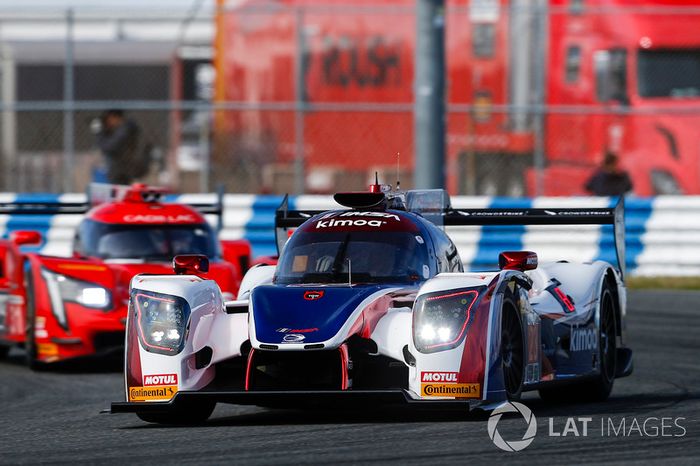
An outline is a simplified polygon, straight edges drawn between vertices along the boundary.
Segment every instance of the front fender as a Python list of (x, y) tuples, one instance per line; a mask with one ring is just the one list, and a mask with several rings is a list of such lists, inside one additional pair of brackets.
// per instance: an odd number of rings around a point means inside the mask
[(432, 397), (431, 393), (455, 391), (458, 398), (473, 398), (477, 401), (502, 402), (506, 397), (501, 367), (500, 344), (501, 313), (506, 296), (513, 300), (520, 318), (525, 343), (524, 354), (526, 358), (526, 380), (531, 383), (540, 379), (540, 344), (540, 320), (530, 306), (525, 285), (529, 279), (520, 271), (503, 271), (499, 273), (481, 274), (442, 274), (423, 285), (418, 295), (437, 292), (451, 293), (459, 289), (484, 287), (477, 305), (474, 317), (463, 344), (451, 349), (426, 354), (418, 351), (412, 338), (408, 349), (416, 358), (415, 368), (410, 371), (409, 387), (415, 396)]
[[(140, 333), (139, 310), (131, 298), (127, 320), (125, 376), (125, 386), (127, 401), (168, 401), (176, 392), (184, 390), (200, 390), (209, 384), (215, 376), (214, 361), (227, 358), (223, 353), (232, 346), (233, 335), (229, 333), (233, 327), (234, 315), (226, 314), (222, 293), (215, 281), (187, 275), (173, 276), (157, 276), (137, 275), (131, 281), (132, 297), (140, 291), (182, 298), (188, 303), (190, 310), (189, 320), (184, 324), (185, 339), (183, 349), (176, 354), (161, 354), (147, 350)], [(218, 341), (229, 343), (219, 348)], [(240, 343), (237, 350), (240, 354)]]

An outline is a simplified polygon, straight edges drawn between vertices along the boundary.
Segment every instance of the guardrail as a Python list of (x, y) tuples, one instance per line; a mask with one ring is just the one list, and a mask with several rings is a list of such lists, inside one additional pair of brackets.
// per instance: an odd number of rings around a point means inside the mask
[[(665, 196), (653, 198), (627, 198), (626, 203), (626, 260), (628, 274), (652, 276), (700, 275), (700, 197), (688, 196)], [(536, 251), (542, 261), (567, 260), (584, 262), (599, 259), (615, 262), (614, 244), (611, 227), (606, 226), (534, 226), (449, 227), (447, 231), (457, 246), (467, 270), (485, 270), (494, 269), (499, 251), (524, 249)], [(274, 212), (282, 200), (282, 196), (265, 196), (230, 194), (224, 197), (223, 230), (219, 233), (222, 239), (246, 238), (250, 241), (256, 256), (276, 254), (274, 236)], [(58, 255), (69, 255), (75, 230), (81, 219), (81, 215), (0, 215), (0, 235), (6, 236), (10, 231), (29, 229), (40, 231), (47, 240), (39, 249), (43, 254)], [(527, 199), (454, 196), (452, 202), (453, 206), (461, 208), (546, 207), (613, 207), (613, 201), (606, 198), (543, 198)], [(86, 199), (82, 194), (49, 195), (0, 193), (0, 202), (23, 202), (40, 200), (46, 202), (79, 202)], [(324, 209), (337, 207), (330, 196), (299, 196), (290, 198), (290, 208), (303, 209)], [(215, 194), (187, 194), (171, 197), (176, 202), (216, 203)]]

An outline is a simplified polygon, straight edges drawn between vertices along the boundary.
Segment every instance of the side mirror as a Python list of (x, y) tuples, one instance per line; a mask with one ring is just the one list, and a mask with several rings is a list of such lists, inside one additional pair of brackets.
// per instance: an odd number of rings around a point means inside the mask
[(178, 255), (173, 258), (173, 269), (176, 275), (197, 275), (203, 273), (207, 273), (209, 270), (209, 260), (206, 255), (194, 254), (188, 254), (184, 255)]
[(523, 271), (536, 269), (538, 265), (538, 258), (536, 253), (531, 251), (506, 251), (499, 254), (499, 270), (518, 270)]
[(10, 238), (13, 243), (18, 246), (25, 245), (30, 245), (34, 246), (42, 244), (42, 236), (40, 232), (34, 231), (25, 230), (21, 230), (10, 233)]

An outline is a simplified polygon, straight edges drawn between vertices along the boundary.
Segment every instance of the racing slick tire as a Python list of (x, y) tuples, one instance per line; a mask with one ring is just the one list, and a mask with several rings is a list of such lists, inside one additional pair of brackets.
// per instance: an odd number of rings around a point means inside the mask
[(524, 377), (524, 342), (521, 323), (518, 314), (516, 304), (512, 298), (506, 297), (503, 302), (501, 321), (501, 355), (504, 387), (509, 400), (516, 400), (520, 399), (522, 392)]
[(600, 300), (601, 305), (600, 312), (598, 345), (600, 373), (593, 379), (573, 385), (564, 390), (554, 388), (548, 389), (539, 389), (539, 395), (543, 400), (553, 402), (560, 402), (568, 400), (587, 401), (605, 401), (609, 396), (613, 387), (617, 365), (617, 349), (616, 345), (617, 325), (615, 300), (610, 285), (606, 282), (603, 287)]
[(197, 425), (205, 423), (211, 415), (216, 405), (216, 402), (204, 401), (191, 402), (181, 403), (177, 405), (170, 411), (166, 413), (137, 413), (138, 417), (145, 422), (168, 425)]
[(26, 304), (25, 342), (24, 345), (27, 365), (31, 370), (40, 371), (46, 369), (46, 364), (37, 359), (36, 328), (36, 312), (34, 302), (34, 290), (33, 281), (30, 274), (25, 284), (26, 294)]

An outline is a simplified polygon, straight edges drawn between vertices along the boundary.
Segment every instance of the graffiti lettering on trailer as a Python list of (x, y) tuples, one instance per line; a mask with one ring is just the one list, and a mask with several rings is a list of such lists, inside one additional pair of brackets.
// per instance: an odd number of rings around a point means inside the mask
[(400, 53), (398, 45), (388, 45), (381, 36), (373, 36), (367, 39), (356, 38), (346, 35), (338, 37), (327, 36), (323, 38), (323, 50), (321, 55), (322, 77), (324, 85), (346, 87), (353, 85), (365, 87), (401, 86)]

